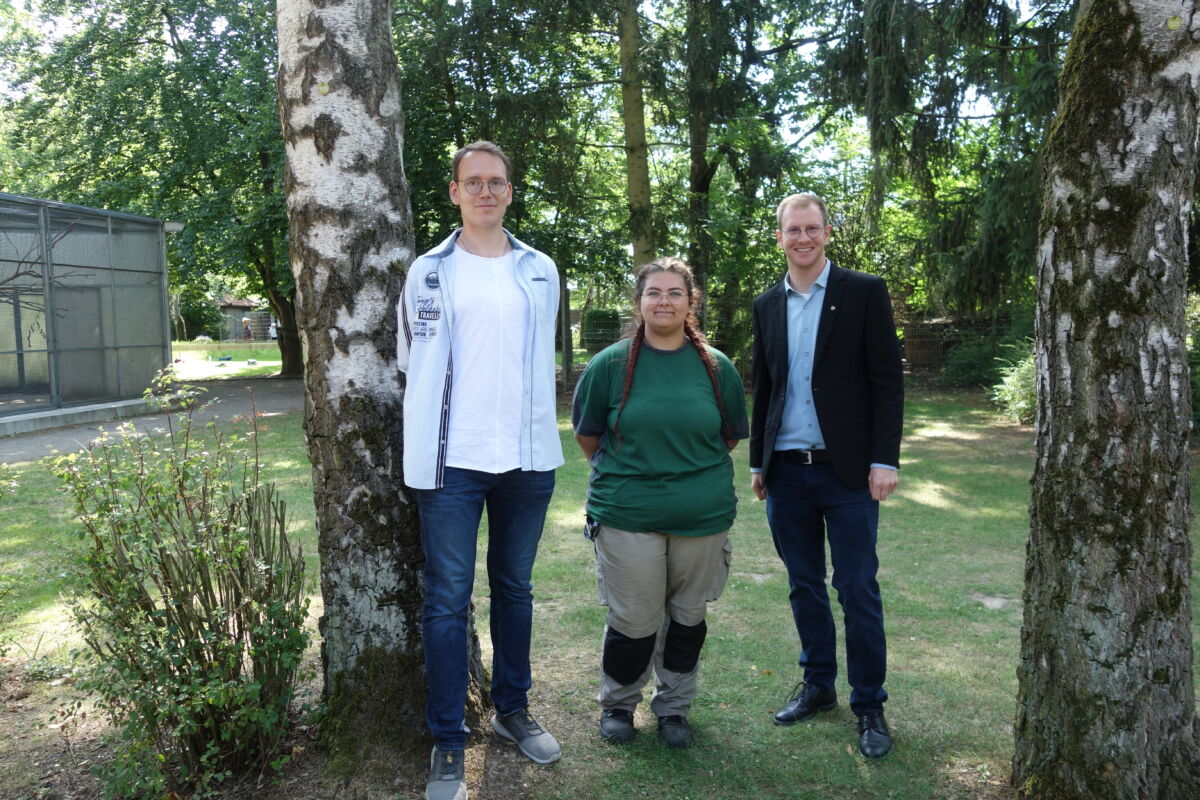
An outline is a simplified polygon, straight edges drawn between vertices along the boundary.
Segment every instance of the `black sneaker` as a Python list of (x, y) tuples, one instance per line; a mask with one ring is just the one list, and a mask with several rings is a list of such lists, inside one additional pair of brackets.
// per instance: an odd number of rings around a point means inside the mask
[(426, 800), (468, 800), (468, 792), (465, 781), (464, 770), (464, 750), (441, 750), (435, 746), (431, 752), (430, 767), (425, 796)]
[(692, 731), (686, 718), (680, 715), (658, 716), (658, 737), (662, 744), (668, 748), (674, 749), (685, 748), (689, 746), (692, 740)]
[(612, 743), (619, 744), (629, 743), (633, 738), (636, 732), (633, 715), (629, 710), (618, 708), (612, 708), (603, 710), (599, 723), (599, 734), (602, 740)]

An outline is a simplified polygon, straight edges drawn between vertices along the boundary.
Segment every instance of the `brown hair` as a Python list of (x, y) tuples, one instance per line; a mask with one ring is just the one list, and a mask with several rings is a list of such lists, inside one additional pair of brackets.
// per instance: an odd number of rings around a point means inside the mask
[(813, 192), (802, 192), (786, 196), (779, 204), (776, 211), (777, 225), (782, 230), (782, 218), (785, 212), (791, 208), (796, 207), (804, 208), (813, 205), (817, 206), (821, 212), (823, 225), (829, 225), (827, 209), (823, 200)]
[(482, 152), (490, 154), (501, 160), (504, 166), (506, 179), (510, 179), (512, 170), (511, 161), (505, 152), (499, 146), (489, 141), (481, 140), (469, 144), (456, 151), (452, 158), (452, 180), (457, 180), (458, 168), (460, 163), (465, 156), (472, 152)]
[(728, 440), (729, 426), (725, 419), (723, 400), (717, 376), (717, 361), (707, 347), (708, 343), (693, 310), (702, 303), (702, 296), (689, 265), (681, 259), (673, 257), (664, 257), (650, 262), (641, 267), (635, 278), (634, 293), (634, 308), (638, 317), (637, 326), (633, 334), (626, 365), (622, 395), (613, 428), (620, 442), (619, 420), (630, 393), (637, 362), (644, 339), (645, 323), (640, 317), (640, 301), (649, 275), (668, 271), (683, 278), (689, 302), (689, 310), (684, 322), (684, 335), (692, 345), (704, 365), (712, 386), (721, 420), (721, 435)]

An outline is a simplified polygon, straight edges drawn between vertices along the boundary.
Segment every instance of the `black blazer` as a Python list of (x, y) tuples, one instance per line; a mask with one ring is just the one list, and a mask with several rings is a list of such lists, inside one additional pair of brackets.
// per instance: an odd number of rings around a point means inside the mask
[[(903, 414), (903, 376), (899, 345), (886, 284), (881, 278), (831, 265), (818, 330), (813, 364), (812, 387), (817, 418), (836, 473), (849, 487), (866, 487), (871, 462), (898, 466)], [(782, 418), (787, 389), (788, 350), (785, 282), (781, 281), (753, 301), (752, 415), (750, 445), (750, 467), (762, 469), (765, 481)]]

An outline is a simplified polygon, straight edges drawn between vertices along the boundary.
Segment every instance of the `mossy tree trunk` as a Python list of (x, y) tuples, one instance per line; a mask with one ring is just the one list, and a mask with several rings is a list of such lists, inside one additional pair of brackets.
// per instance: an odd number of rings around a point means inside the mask
[(1046, 180), (1039, 249), (1037, 454), (1031, 502), (1031, 535), (1027, 552), (1013, 782), (1023, 798), (1190, 798), (1199, 796), (1191, 629), (1188, 452), (1191, 411), (1184, 317), (1187, 269), (1187, 228), (1197, 161), (1197, 92), (1200, 87), (1199, 17), (1187, 2), (1095, 0), (1082, 6), (1061, 78), (1059, 112), (1046, 141)]
[(643, 87), (641, 72), (641, 50), (640, 17), (637, 0), (621, 0), (617, 10), (619, 34), (619, 54), (621, 71), (622, 111), (626, 157), (626, 179), (631, 243), (633, 251), (633, 264), (635, 268), (654, 259), (655, 249), (653, 230), (651, 189), (648, 165), (648, 149), (646, 141)]
[(287, 159), (285, 178), (292, 268), (296, 283), (296, 315), (307, 350), (305, 419), (318, 527), (324, 613), (320, 623), (328, 719), (323, 727), (335, 767), (353, 768), (379, 748), (412, 746), (423, 739), (424, 676), (421, 636), (422, 554), (414, 497), (404, 486), (402, 472), (402, 378), (395, 365), (396, 304), (414, 247), (409, 195), (402, 162), (403, 124), (399, 78), (391, 38), (391, 0), (279, 0), (277, 9), (280, 114)]

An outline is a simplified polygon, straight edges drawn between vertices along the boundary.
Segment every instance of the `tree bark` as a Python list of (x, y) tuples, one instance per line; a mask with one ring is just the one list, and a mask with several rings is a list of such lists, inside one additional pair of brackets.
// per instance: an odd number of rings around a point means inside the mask
[(1198, 16), (1179, 2), (1096, 0), (1082, 5), (1060, 82), (1060, 109), (1046, 142), (1046, 179), (1039, 248), (1037, 461), (1033, 478), (1013, 781), (1023, 798), (1188, 798), (1200, 796), (1191, 640), (1188, 442), (1191, 414), (1184, 317), (1187, 269), (1187, 227), (1195, 178), (1200, 50), (1196, 44)]
[(634, 268), (655, 259), (655, 247), (653, 234), (651, 189), (648, 166), (648, 150), (646, 141), (644, 101), (640, 65), (641, 41), (637, 0), (621, 0), (618, 10), (619, 38), (624, 133), (626, 157), (627, 196), (630, 215), (629, 222)]
[[(708, 294), (708, 277), (713, 245), (709, 227), (709, 192), (720, 159), (709, 161), (708, 150), (714, 90), (718, 79), (718, 54), (712, 51), (709, 34), (716, 16), (712, 11), (713, 0), (688, 0), (685, 27), (689, 161), (688, 203), (687, 220), (689, 235), (688, 260), (696, 281), (707, 298)], [(696, 312), (701, 325), (705, 325), (707, 306), (701, 306)]]
[(351, 771), (378, 745), (415, 744), (414, 732), (421, 732), (425, 685), (420, 634), (422, 553), (415, 505), (402, 480), (402, 379), (395, 366), (396, 303), (414, 248), (408, 190), (402, 164), (403, 124), (398, 73), (391, 42), (390, 0), (279, 0), (277, 14), (280, 67), (278, 84), (281, 122), (286, 148), (285, 190), (289, 216), (291, 261), (297, 289), (296, 315), (307, 350), (305, 427), (313, 471), (324, 605), (320, 626), (328, 718), (323, 727), (334, 771)]

